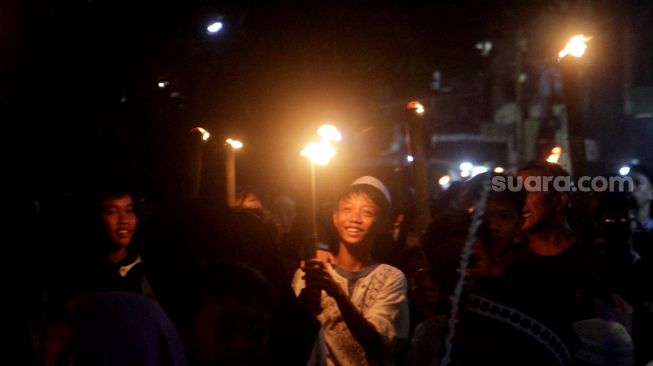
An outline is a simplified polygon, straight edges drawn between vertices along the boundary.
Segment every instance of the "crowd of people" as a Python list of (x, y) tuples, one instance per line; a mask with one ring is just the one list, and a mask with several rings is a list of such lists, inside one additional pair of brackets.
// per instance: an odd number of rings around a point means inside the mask
[[(432, 202), (431, 222), (423, 233), (414, 231), (411, 205), (393, 205), (393, 193), (376, 177), (362, 176), (343, 189), (321, 224), (318, 249), (292, 198), (283, 194), (266, 207), (255, 190), (244, 186), (237, 193), (235, 208), (208, 199), (194, 199), (151, 209), (128, 185), (108, 183), (54, 213), (43, 212), (36, 200), (26, 199), (14, 203), (15, 210), (6, 220), (5, 300), (0, 341), (4, 359), (18, 365), (408, 365), (648, 365), (653, 360), (653, 288), (646, 282), (653, 269), (652, 175), (643, 165), (631, 167), (634, 191), (592, 193), (586, 213), (574, 193), (557, 191), (492, 191), (489, 181), (500, 173), (483, 173), (445, 191)], [(518, 177), (569, 175), (560, 165), (534, 161), (515, 172)]]

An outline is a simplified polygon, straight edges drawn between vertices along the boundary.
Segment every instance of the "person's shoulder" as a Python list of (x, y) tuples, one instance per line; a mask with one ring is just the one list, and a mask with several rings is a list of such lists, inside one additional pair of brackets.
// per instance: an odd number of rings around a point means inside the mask
[(393, 274), (400, 275), (404, 276), (403, 271), (391, 265), (383, 263), (379, 263), (373, 272), (381, 271), (382, 272), (387, 272)]
[(377, 266), (370, 274), (376, 276), (380, 276), (385, 278), (391, 282), (397, 282), (406, 283), (407, 279), (404, 273), (399, 269), (391, 265), (382, 263)]

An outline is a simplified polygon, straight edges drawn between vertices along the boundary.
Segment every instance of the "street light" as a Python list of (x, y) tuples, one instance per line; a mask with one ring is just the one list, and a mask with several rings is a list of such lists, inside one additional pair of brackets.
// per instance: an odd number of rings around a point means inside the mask
[(215, 21), (208, 25), (206, 29), (209, 34), (215, 34), (219, 32), (223, 27), (223, 23), (219, 21)]
[(225, 140), (226, 151), (225, 152), (225, 169), (226, 191), (226, 200), (228, 207), (234, 207), (236, 204), (236, 172), (235, 151), (242, 149), (243, 145), (241, 141), (229, 138)]

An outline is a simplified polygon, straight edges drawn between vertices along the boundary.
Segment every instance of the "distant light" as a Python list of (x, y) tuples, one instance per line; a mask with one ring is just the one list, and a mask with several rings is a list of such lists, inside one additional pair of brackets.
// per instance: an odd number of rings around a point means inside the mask
[(243, 147), (243, 143), (240, 141), (229, 138), (229, 139), (226, 140), (226, 143), (230, 145), (232, 148), (236, 149), (240, 149)]
[(439, 178), (438, 182), (440, 186), (445, 187), (449, 185), (451, 181), (451, 177), (449, 175), (445, 175), (440, 178)]
[(419, 114), (423, 114), (425, 112), (425, 108), (424, 107), (420, 102), (416, 101), (412, 101), (407, 104), (406, 108), (410, 110), (415, 110), (415, 112)]
[(473, 168), (473, 164), (469, 162), (464, 162), (460, 164), (460, 170), (465, 171), (471, 171)]
[(317, 131), (317, 134), (324, 139), (328, 141), (338, 142), (342, 139), (342, 135), (335, 126), (331, 125), (321, 125)]
[(550, 154), (546, 161), (550, 163), (558, 163), (559, 161), (560, 155), (556, 154)]
[(484, 166), (474, 166), (471, 171), (471, 173), (472, 177), (489, 171), (489, 168), (488, 168)]
[(217, 33), (218, 32), (222, 29), (223, 25), (222, 22), (213, 22), (206, 28), (208, 33), (213, 34)]
[(207, 142), (210, 137), (210, 133), (205, 129), (201, 127), (196, 127), (192, 129), (191, 132), (199, 132), (202, 136), (202, 140)]
[(407, 155), (406, 158), (407, 162), (412, 162), (414, 161), (414, 157), (411, 155)]
[(624, 176), (629, 174), (631, 169), (630, 168), (629, 166), (624, 166), (619, 169), (619, 174)]
[(162, 82), (158, 82), (157, 84), (159, 88), (164, 88), (169, 85), (169, 82), (165, 81), (160, 81)]
[(482, 56), (488, 56), (493, 46), (492, 42), (491, 42), (487, 40), (476, 43), (475, 48), (480, 51)]
[(568, 55), (575, 56), (573, 57), (579, 58), (583, 56), (587, 48), (587, 42), (593, 37), (586, 37), (581, 34), (572, 37), (563, 50), (560, 51), (558, 57), (559, 60), (563, 58)]
[(562, 155), (562, 148), (558, 146), (557, 146), (553, 148), (552, 147), (551, 154), (559, 155)]
[(470, 175), (471, 174), (469, 170), (465, 170), (461, 172), (460, 175), (463, 178), (468, 178)]
[(311, 143), (306, 146), (301, 152), (301, 156), (308, 157), (313, 163), (324, 166), (328, 164), (330, 160), (336, 153), (335, 149), (329, 145), (328, 141), (322, 141), (318, 143)]
[(505, 171), (506, 170), (502, 167), (498, 166), (494, 168), (494, 172), (497, 173), (504, 173)]

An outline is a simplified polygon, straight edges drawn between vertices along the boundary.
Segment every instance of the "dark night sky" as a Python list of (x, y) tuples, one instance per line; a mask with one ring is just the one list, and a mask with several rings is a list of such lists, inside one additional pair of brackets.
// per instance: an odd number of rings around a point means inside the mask
[[(473, 44), (486, 37), (499, 39), (534, 16), (545, 2), (494, 1), (418, 2), (379, 6), (376, 2), (279, 2), (162, 1), (143, 6), (140, 2), (84, 0), (51, 2), (38, 1), (28, 4), (15, 0), (0, 3), (0, 117), (4, 126), (3, 153), (9, 183), (42, 192), (74, 192), (104, 176), (128, 174), (152, 191), (171, 189), (164, 182), (178, 180), (183, 166), (186, 136), (191, 127), (202, 124), (218, 137), (233, 133), (246, 141), (248, 147), (241, 158), (246, 162), (241, 175), (245, 181), (266, 180), (283, 170), (288, 156), (295, 156), (315, 127), (326, 120), (339, 122), (346, 134), (375, 123), (382, 103), (427, 93), (433, 70), (442, 69), (447, 84), (460, 85), (472, 84), (483, 62)], [(208, 21), (221, 16), (225, 26), (220, 35), (208, 36), (204, 30)], [(171, 84), (160, 90), (156, 82), (165, 80)]]

